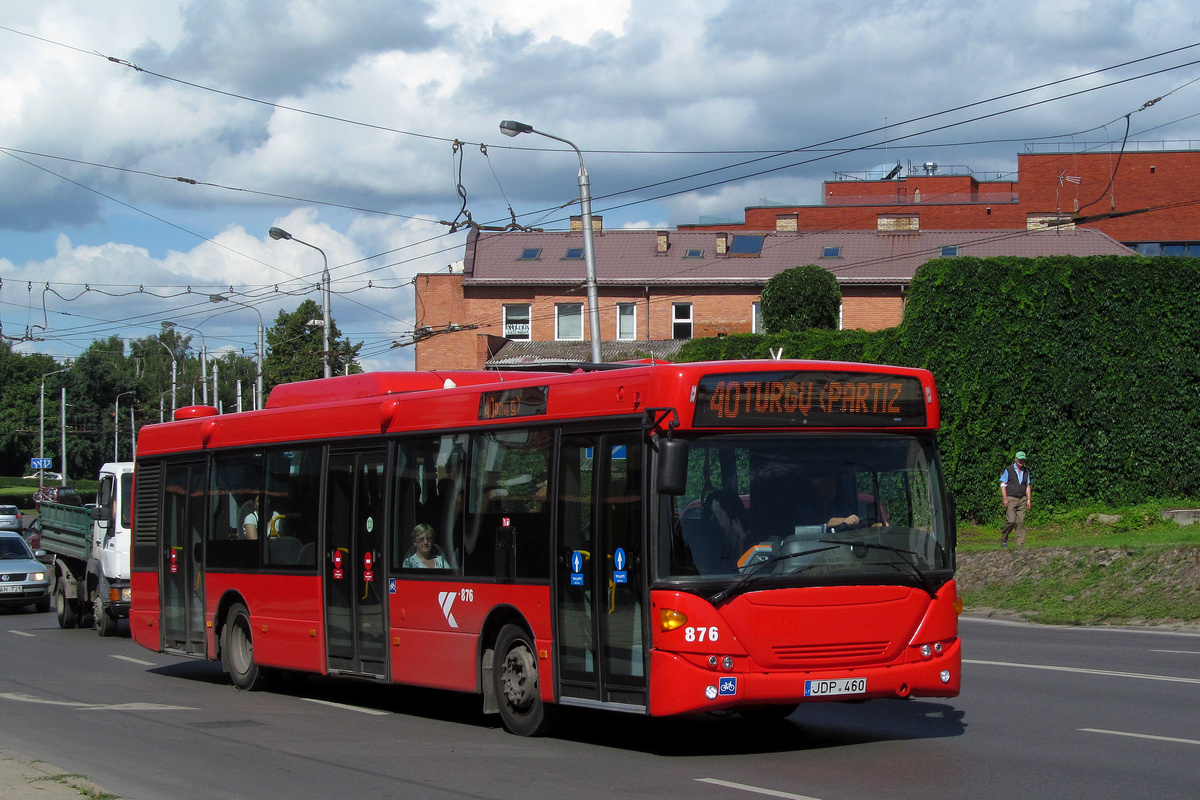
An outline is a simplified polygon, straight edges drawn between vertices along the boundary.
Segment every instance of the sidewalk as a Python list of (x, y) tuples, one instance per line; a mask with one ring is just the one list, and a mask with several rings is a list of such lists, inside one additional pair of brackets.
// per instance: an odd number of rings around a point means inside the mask
[(67, 773), (57, 767), (0, 746), (0, 797), (4, 800), (78, 800), (82, 797), (94, 800), (118, 800), (118, 796), (107, 792), (82, 776)]

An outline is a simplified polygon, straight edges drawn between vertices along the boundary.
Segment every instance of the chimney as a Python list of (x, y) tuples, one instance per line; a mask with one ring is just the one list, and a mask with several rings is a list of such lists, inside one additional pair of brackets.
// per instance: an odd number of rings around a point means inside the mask
[(798, 231), (798, 213), (792, 213), (788, 214), (780, 214), (776, 216), (776, 231), (788, 231), (793, 232)]
[[(582, 232), (583, 228), (582, 215), (574, 215), (570, 217), (569, 231), (573, 232)], [(602, 220), (604, 219), (599, 215), (592, 215), (592, 227), (593, 233), (602, 233), (603, 229)]]
[(728, 239), (729, 234), (724, 232), (717, 234), (716, 243), (716, 256), (724, 255), (727, 253)]
[(658, 231), (656, 238), (656, 255), (666, 255), (669, 248), (669, 231)]

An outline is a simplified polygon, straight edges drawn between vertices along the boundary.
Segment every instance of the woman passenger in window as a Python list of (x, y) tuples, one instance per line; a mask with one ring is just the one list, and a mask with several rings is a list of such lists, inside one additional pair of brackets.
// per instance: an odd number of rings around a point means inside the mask
[(405, 559), (402, 564), (402, 568), (422, 568), (449, 569), (450, 566), (434, 543), (434, 529), (430, 524), (420, 523), (413, 530), (412, 535), (414, 552)]

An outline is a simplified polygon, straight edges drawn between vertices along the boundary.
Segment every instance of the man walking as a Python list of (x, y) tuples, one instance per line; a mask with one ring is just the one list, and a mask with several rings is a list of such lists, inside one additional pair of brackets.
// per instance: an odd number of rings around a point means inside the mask
[(1031, 505), (1032, 494), (1029, 470), (1026, 466), (1026, 454), (1023, 450), (1015, 453), (1015, 460), (1003, 470), (1000, 476), (1000, 490), (1002, 502), (1006, 509), (1006, 524), (1001, 533), (1001, 548), (1006, 550), (1010, 532), (1016, 531), (1015, 541), (1017, 545), (1024, 545), (1026, 536), (1025, 521), (1026, 513)]

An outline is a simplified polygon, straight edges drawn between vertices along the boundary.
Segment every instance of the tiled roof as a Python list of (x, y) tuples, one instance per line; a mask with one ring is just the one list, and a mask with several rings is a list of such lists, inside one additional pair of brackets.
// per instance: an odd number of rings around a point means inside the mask
[[(509, 341), (485, 363), (487, 368), (534, 368), (543, 369), (591, 362), (591, 347), (589, 341)], [(670, 361), (686, 341), (682, 340), (642, 340), (638, 341), (602, 341), (601, 346), (602, 359), (606, 363), (637, 360), (648, 358)]]
[[(957, 246), (959, 256), (1131, 255), (1131, 251), (1099, 230), (1082, 228), (1073, 230), (957, 230), (906, 232), (883, 232), (863, 230), (816, 232), (739, 231), (728, 233), (731, 244), (734, 236), (763, 236), (763, 243), (759, 256), (716, 256), (718, 231), (666, 230), (669, 246), (666, 254), (656, 254), (656, 242), (663, 232), (652, 230), (611, 230), (594, 235), (597, 282), (602, 285), (668, 285), (673, 286), (760, 285), (787, 268), (815, 263), (832, 271), (843, 284), (892, 284), (909, 282), (920, 265), (941, 255), (943, 246)], [(567, 250), (583, 248), (583, 232), (513, 232), (472, 234), (468, 239), (464, 273), (464, 285), (574, 285), (583, 283), (585, 265), (581, 258), (566, 259)], [(840, 248), (838, 257), (823, 257), (826, 248)], [(526, 250), (541, 250), (537, 258), (521, 258)]]

